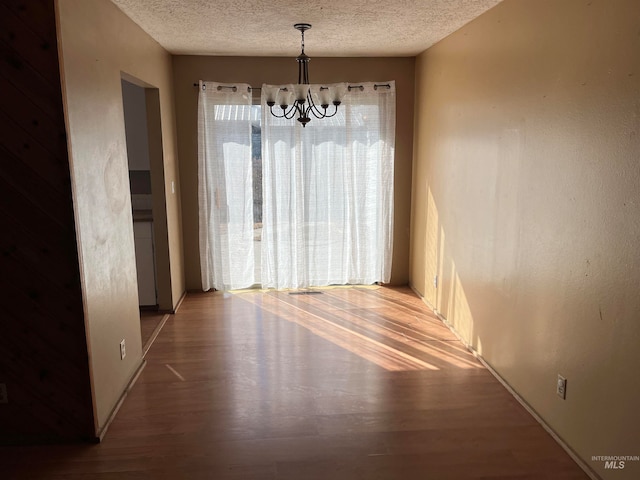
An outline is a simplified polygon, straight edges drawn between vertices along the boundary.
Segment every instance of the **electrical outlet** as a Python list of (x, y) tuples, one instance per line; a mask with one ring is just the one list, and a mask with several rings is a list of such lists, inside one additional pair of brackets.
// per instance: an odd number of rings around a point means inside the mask
[(6, 384), (2, 383), (0, 385), (0, 404), (7, 404), (9, 403), (8, 398), (8, 396)]
[(434, 289), (435, 288), (439, 287), (438, 286), (438, 275), (434, 275), (433, 280)]
[(566, 399), (566, 398), (567, 379), (560, 375), (558, 375), (557, 382), (557, 392), (556, 390), (557, 395), (561, 397), (562, 399)]
[(123, 339), (120, 343), (120, 352), (121, 360), (125, 358), (126, 354), (125, 339)]

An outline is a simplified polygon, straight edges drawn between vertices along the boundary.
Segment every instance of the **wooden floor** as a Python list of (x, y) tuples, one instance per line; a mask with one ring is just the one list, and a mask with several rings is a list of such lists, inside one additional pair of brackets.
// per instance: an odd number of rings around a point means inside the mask
[(384, 479), (584, 479), (588, 478), (543, 429), (407, 288), (326, 289), (319, 295), (290, 295), (284, 292), (188, 295), (178, 313), (169, 319), (146, 356), (148, 364), (112, 424), (102, 444), (85, 446), (14, 447), (0, 449), (1, 478), (92, 479), (293, 479), (297, 480)]

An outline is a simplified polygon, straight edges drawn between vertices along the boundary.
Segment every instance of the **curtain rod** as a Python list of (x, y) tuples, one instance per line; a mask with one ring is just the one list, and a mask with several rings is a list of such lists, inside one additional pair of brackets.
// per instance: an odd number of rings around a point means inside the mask
[[(219, 85), (217, 88), (218, 91), (224, 89), (222, 88), (231, 89), (235, 92), (237, 91), (237, 86), (233, 85)], [(248, 89), (249, 91), (254, 90), (261, 90), (261, 87), (255, 87), (249, 86)], [(199, 83), (193, 83), (194, 88), (195, 87), (199, 87)], [(203, 89), (207, 86), (203, 84)]]
[[(235, 92), (237, 91), (237, 86), (233, 85), (219, 85), (217, 88), (218, 91), (224, 88), (231, 89)], [(349, 85), (347, 90), (351, 91), (353, 89), (358, 89), (361, 91), (365, 90), (363, 85)], [(374, 89), (376, 90), (382, 87), (391, 88), (390, 84), (374, 84)], [(256, 90), (261, 90), (261, 87), (255, 87), (249, 86), (248, 89), (249, 91)], [(193, 83), (193, 87), (198, 87), (200, 83)], [(203, 90), (206, 86), (203, 83)]]

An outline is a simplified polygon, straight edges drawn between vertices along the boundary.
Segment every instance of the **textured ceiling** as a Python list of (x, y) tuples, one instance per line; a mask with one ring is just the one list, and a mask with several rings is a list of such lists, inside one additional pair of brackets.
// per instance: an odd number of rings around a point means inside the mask
[(314, 27), (305, 34), (306, 53), (312, 56), (412, 56), (418, 54), (497, 4), (502, 0), (241, 0), (112, 0), (121, 10), (172, 54), (260, 56), (295, 56), (299, 52), (300, 34), (291, 27), (296, 23), (311, 23)]

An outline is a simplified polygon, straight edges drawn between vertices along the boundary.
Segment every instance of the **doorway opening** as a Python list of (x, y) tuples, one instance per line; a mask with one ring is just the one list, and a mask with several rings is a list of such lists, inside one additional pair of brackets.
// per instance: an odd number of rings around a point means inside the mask
[(121, 80), (132, 212), (139, 300), (143, 346), (151, 338), (167, 312), (172, 308), (166, 212), (166, 207), (159, 90), (129, 75), (123, 74)]

